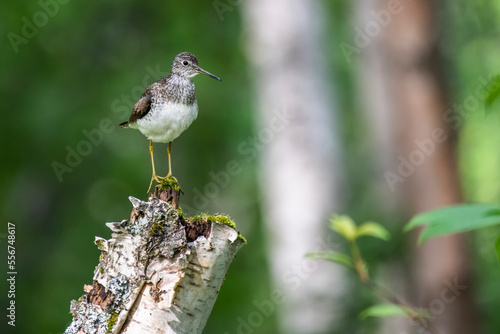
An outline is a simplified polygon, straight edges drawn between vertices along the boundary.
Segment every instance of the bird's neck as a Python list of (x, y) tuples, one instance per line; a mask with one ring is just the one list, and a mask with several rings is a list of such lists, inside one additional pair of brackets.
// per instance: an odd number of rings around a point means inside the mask
[(172, 73), (168, 78), (166, 83), (160, 88), (164, 91), (164, 95), (169, 97), (169, 100), (173, 102), (179, 102), (185, 104), (193, 104), (196, 99), (194, 94), (196, 89), (192, 80), (184, 76)]
[(186, 77), (186, 76), (175, 73), (171, 73), (170, 78), (170, 80), (175, 82), (179, 84), (188, 84), (192, 83), (192, 82), (191, 78)]

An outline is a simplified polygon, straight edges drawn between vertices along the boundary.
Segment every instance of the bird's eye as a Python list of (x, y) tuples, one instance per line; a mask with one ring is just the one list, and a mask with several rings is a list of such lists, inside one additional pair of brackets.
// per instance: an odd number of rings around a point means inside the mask
[(183, 65), (186, 66), (188, 65), (188, 61), (183, 61)]

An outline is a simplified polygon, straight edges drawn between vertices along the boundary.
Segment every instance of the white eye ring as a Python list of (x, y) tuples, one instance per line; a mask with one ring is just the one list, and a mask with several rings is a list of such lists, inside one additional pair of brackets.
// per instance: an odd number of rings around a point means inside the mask
[(186, 66), (189, 64), (188, 61), (183, 61), (183, 65)]

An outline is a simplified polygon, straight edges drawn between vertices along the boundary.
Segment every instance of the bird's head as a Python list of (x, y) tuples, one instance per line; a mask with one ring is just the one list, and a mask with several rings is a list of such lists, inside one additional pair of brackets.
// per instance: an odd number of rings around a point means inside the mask
[(172, 63), (172, 73), (188, 78), (192, 78), (198, 74), (204, 74), (217, 80), (221, 82), (221, 79), (214, 75), (202, 69), (198, 65), (198, 61), (196, 57), (192, 54), (187, 52), (182, 52), (175, 57)]

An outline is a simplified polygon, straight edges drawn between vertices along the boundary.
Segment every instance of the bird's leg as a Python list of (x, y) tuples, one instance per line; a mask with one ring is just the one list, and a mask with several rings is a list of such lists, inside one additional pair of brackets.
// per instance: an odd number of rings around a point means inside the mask
[(153, 149), (152, 140), (150, 140), (149, 146), (150, 156), (151, 154), (152, 170), (152, 176), (151, 181), (147, 192), (148, 194), (150, 190), (153, 182), (153, 180), (155, 180), (159, 183), (161, 182), (158, 176), (156, 175), (154, 161), (153, 153)]
[(177, 184), (178, 182), (178, 180), (172, 175), (171, 160), (171, 150), (172, 142), (169, 142), (167, 151), (168, 155), (168, 159), (169, 171), (166, 177), (162, 179), (173, 179)]
[(177, 179), (172, 175), (171, 168), (171, 142), (169, 142), (168, 149), (167, 148), (168, 157), (169, 171), (167, 176), (163, 177), (156, 175), (154, 167), (153, 156), (152, 149), (152, 145), (150, 141), (150, 149), (153, 167), (153, 175), (150, 186), (150, 189), (154, 178), (158, 183), (161, 183), (168, 179), (174, 179), (172, 180), (176, 182), (174, 183), (178, 183)]
[(168, 176), (163, 177), (157, 176), (157, 178), (161, 180), (165, 180), (171, 177), (172, 177), (171, 166), (171, 146), (172, 142), (169, 142), (167, 150), (168, 155), (168, 159), (169, 171), (167, 175)]
[(171, 161), (171, 146), (172, 142), (169, 142), (167, 151), (168, 155), (168, 159), (169, 171), (167, 175), (167, 177), (168, 177), (172, 176)]

